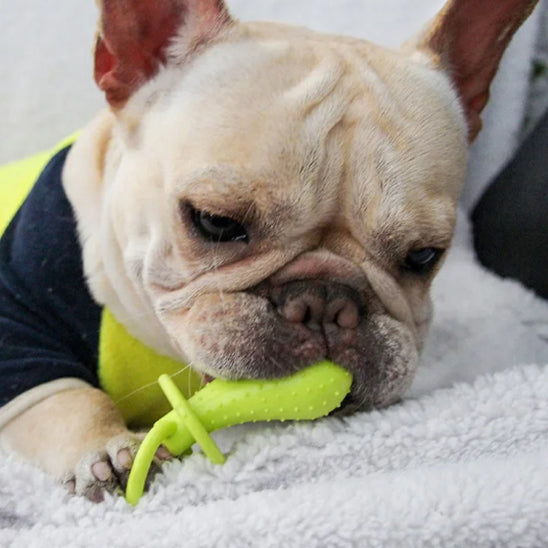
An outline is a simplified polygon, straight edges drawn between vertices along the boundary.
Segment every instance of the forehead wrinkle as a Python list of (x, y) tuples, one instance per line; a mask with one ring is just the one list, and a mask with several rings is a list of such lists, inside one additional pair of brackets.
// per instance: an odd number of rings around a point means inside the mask
[(212, 213), (222, 215), (238, 215), (241, 222), (261, 219), (263, 223), (275, 223), (280, 222), (287, 218), (288, 213), (292, 208), (292, 203), (284, 195), (278, 196), (276, 174), (268, 173), (256, 173), (233, 166), (220, 165), (222, 166), (209, 166), (202, 169), (196, 169), (183, 176), (176, 186), (175, 195), (178, 199), (188, 199), (194, 207), (204, 209)]
[(371, 52), (376, 46), (362, 42), (345, 45), (342, 49), (348, 71), (346, 78), (350, 81), (347, 87), (352, 93), (344, 113), (344, 125), (346, 129), (344, 136), (344, 176), (343, 180), (347, 198), (347, 206), (353, 213), (353, 217), (365, 212), (368, 216), (377, 197), (385, 192), (385, 173), (394, 162), (395, 156), (409, 148), (405, 132), (406, 118), (402, 112), (399, 100), (394, 95), (388, 77), (379, 69)]
[(338, 58), (334, 53), (328, 52), (317, 60), (308, 72), (304, 73), (294, 85), (283, 94), (284, 99), (290, 103), (295, 103), (303, 108), (305, 112), (309, 112), (331, 94), (337, 86), (345, 72), (345, 68)]
[(207, 167), (195, 169), (178, 177), (174, 193), (183, 195), (198, 196), (205, 198), (210, 197), (213, 203), (221, 198), (230, 201), (236, 201), (243, 198), (248, 199), (253, 197), (258, 189), (266, 190), (267, 184), (264, 178), (234, 166), (226, 165), (208, 165)]
[[(326, 216), (333, 207), (336, 200), (338, 183), (333, 184), (333, 180), (340, 177), (344, 162), (339, 134), (335, 129), (342, 124), (354, 93), (352, 86), (348, 85), (350, 68), (341, 52), (336, 48), (322, 48), (318, 53), (307, 51), (306, 56), (315, 60), (308, 64), (310, 70), (304, 71), (298, 82), (284, 93), (281, 98), (284, 108), (294, 120), (299, 120), (298, 132), (294, 139), (286, 140), (283, 155), (293, 159), (295, 173), (287, 175), (300, 178), (301, 183), (293, 192), (292, 201), (298, 209), (309, 210), (311, 205), (319, 216)], [(303, 45), (297, 53), (308, 46)]]
[[(459, 122), (453, 116), (452, 107), (438, 91), (429, 78), (424, 79), (423, 68), (398, 68), (400, 64), (396, 55), (385, 63), (369, 58), (365, 49), (364, 70), (359, 76), (360, 93), (356, 97), (348, 114), (355, 124), (355, 135), (349, 145), (346, 184), (350, 186), (349, 193), (353, 198), (349, 206), (362, 237), (367, 241), (382, 226), (381, 232), (389, 233), (403, 227), (402, 242), (413, 229), (421, 229), (413, 236), (419, 241), (425, 240), (424, 234), (435, 235), (441, 242), (449, 239), (453, 230), (452, 210), (454, 206), (448, 187), (459, 181), (461, 168), (454, 166), (460, 158), (460, 141), (454, 138), (454, 124)], [(403, 79), (407, 79), (407, 85), (392, 85)]]

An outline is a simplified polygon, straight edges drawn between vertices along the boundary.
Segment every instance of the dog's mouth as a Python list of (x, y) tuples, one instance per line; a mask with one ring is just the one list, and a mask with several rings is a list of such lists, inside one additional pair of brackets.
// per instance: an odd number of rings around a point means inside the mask
[(417, 363), (417, 349), (412, 331), (406, 325), (384, 312), (374, 299), (356, 327), (338, 326), (332, 322), (323, 321), (318, 329), (304, 321), (292, 322), (285, 320), (267, 299), (245, 292), (228, 293), (221, 307), (218, 295), (211, 294), (196, 303), (185, 317), (185, 322), (174, 323), (178, 340), (191, 339), (193, 351), (185, 356), (188, 362), (195, 364), (203, 387), (217, 378), (227, 380), (250, 379), (258, 380), (281, 379), (319, 361), (327, 359), (349, 371), (353, 378), (352, 394), (342, 403), (341, 410), (348, 414), (356, 410), (389, 405), (408, 387)]

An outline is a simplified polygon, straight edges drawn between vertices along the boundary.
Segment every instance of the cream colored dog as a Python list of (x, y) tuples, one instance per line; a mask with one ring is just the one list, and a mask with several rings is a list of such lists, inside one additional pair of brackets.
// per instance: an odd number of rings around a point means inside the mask
[[(269, 23), (243, 24), (232, 19), (221, 0), (103, 0), (94, 74), (111, 107), (88, 126), (71, 151), (64, 172), (65, 190), (76, 212), (86, 274), (93, 297), (108, 308), (137, 337), (157, 351), (188, 363), (208, 377), (263, 378), (282, 376), (325, 356), (352, 371), (354, 382), (346, 410), (385, 406), (397, 400), (410, 385), (431, 315), (429, 288), (453, 236), (456, 206), (466, 170), (467, 147), (481, 128), (480, 114), (487, 101), (490, 83), (507, 43), (534, 6), (536, 0), (452, 0), (422, 34), (395, 52), (360, 40)], [(115, 489), (128, 467), (138, 442), (107, 395), (89, 386), (59, 390), (19, 414), (2, 429), (4, 443), (58, 477), (70, 480), (77, 492), (99, 500), (103, 489)]]

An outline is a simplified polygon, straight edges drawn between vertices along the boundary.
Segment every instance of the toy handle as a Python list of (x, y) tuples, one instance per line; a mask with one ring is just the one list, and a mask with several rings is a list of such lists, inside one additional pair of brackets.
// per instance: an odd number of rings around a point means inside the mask
[(126, 501), (135, 506), (143, 494), (146, 479), (151, 464), (158, 448), (165, 440), (174, 434), (177, 429), (177, 424), (172, 420), (159, 420), (154, 425), (143, 441), (133, 463), (126, 491)]
[(266, 420), (311, 420), (324, 416), (341, 405), (342, 400), (351, 389), (352, 377), (350, 373), (330, 362), (324, 361), (299, 371), (287, 378), (268, 381), (246, 380), (230, 381), (216, 379), (198, 392), (187, 402), (168, 375), (159, 376), (159, 384), (174, 409), (156, 422), (140, 447), (130, 472), (125, 499), (134, 506), (142, 495), (149, 467), (159, 446), (163, 443), (173, 455), (181, 454), (196, 442), (213, 463), (223, 463), (225, 458), (208, 433), (217, 429), (249, 421)]
[(158, 378), (159, 384), (172, 407), (173, 411), (159, 420), (165, 420), (171, 417), (176, 427), (176, 431), (169, 435), (164, 442), (168, 450), (177, 455), (188, 449), (193, 442), (197, 442), (208, 457), (215, 464), (224, 464), (225, 458), (211, 437), (208, 431), (189, 403), (180, 392), (171, 378), (168, 375), (164, 374)]
[(158, 447), (163, 443), (175, 456), (188, 449), (195, 441), (199, 444), (204, 452), (213, 463), (220, 464), (225, 463), (225, 458), (194, 411), (169, 376), (164, 374), (159, 377), (159, 383), (174, 410), (157, 421), (144, 439), (138, 451), (130, 471), (126, 491), (126, 499), (130, 504), (135, 505), (143, 494), (147, 474)]

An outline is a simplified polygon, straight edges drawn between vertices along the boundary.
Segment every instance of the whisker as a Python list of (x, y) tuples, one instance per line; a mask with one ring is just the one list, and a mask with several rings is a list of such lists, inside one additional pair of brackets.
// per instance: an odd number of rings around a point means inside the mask
[[(115, 400), (115, 405), (123, 402), (141, 392), (145, 390), (158, 384), (157, 380), (150, 383), (144, 385), (138, 388), (127, 394), (121, 398)], [(188, 385), (190, 385), (191, 377), (193, 369), (192, 364), (188, 364), (183, 367), (175, 372), (169, 375), (170, 378), (173, 379), (182, 374), (187, 372), (188, 378)]]
[(241, 224), (245, 226), (246, 220), (247, 222), (248, 217), (252, 210), (254, 204), (250, 203), (245, 213), (241, 222)]

